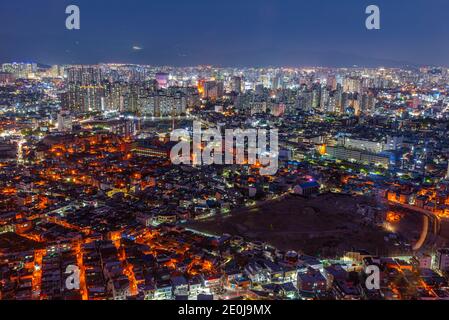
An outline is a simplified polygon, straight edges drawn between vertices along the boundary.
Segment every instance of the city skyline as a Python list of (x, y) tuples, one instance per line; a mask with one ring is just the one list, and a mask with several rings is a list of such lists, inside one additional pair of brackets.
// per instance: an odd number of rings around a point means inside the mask
[(448, 278), (449, 264), (449, 143), (446, 139), (449, 121), (449, 69), (427, 67), (411, 70), (383, 68), (351, 68), (251, 69), (198, 67), (184, 68), (125, 65), (70, 65), (45, 68), (30, 63), (1, 64), (0, 89), (0, 298), (7, 300), (266, 300), (449, 300)]

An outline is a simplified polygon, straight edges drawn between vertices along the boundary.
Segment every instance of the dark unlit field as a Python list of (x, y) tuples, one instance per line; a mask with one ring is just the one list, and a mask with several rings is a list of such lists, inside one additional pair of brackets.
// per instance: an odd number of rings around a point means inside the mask
[(17, 252), (33, 250), (45, 248), (42, 244), (26, 238), (20, 236), (14, 233), (5, 233), (0, 235), (0, 256), (3, 250), (9, 250), (14, 249), (13, 251)]
[(387, 251), (387, 245), (384, 240), (385, 232), (379, 228), (362, 224), (361, 217), (357, 212), (357, 204), (366, 204), (367, 200), (363, 198), (331, 194), (327, 194), (311, 199), (293, 196), (287, 196), (281, 200), (265, 203), (259, 207), (239, 210), (228, 217), (218, 217), (210, 220), (190, 223), (188, 227), (204, 232), (215, 234), (222, 234), (226, 233), (242, 236), (248, 239), (266, 242), (282, 250), (297, 250), (311, 255), (332, 256), (343, 253), (348, 250), (355, 249), (365, 249), (371, 252), (380, 254)]

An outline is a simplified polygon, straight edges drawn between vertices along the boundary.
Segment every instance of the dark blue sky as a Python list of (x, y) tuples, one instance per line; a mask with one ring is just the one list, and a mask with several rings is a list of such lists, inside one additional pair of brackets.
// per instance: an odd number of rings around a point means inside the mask
[[(26, 0), (0, 0), (0, 62), (11, 61), (36, 61), (48, 64), (65, 63), (123, 62), (182, 66), (204, 64), (227, 66), (292, 66), (315, 65), (339, 66), (362, 65), (387, 65), (420, 64), (449, 65), (449, 0), (219, 0)], [(365, 27), (365, 7), (370, 4), (378, 4), (381, 9), (381, 31), (368, 31)], [(65, 7), (70, 4), (78, 4), (81, 11), (81, 31), (69, 31), (65, 29)], [(133, 50), (133, 46), (140, 46), (142, 50)]]

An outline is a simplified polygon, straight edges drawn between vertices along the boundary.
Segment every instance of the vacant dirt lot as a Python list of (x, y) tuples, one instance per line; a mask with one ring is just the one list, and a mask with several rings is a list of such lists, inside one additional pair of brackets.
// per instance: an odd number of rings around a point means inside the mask
[(278, 201), (269, 202), (255, 208), (239, 210), (228, 217), (219, 217), (206, 221), (189, 223), (190, 228), (214, 234), (221, 234), (225, 233), (242, 236), (248, 239), (263, 241), (283, 250), (296, 250), (313, 255), (322, 255), (331, 257), (352, 249), (365, 249), (371, 252), (381, 254), (388, 250), (384, 241), (385, 233), (378, 228), (361, 224), (361, 216), (357, 212), (357, 204), (367, 204), (367, 200), (360, 197), (352, 197), (343, 195), (327, 194), (315, 198), (309, 199), (293, 196), (288, 196)]

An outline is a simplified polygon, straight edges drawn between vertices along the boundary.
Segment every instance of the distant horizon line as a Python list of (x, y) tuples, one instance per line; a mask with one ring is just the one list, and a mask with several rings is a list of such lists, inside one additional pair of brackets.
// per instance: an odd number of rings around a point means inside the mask
[(68, 65), (69, 66), (87, 66), (110, 65), (128, 65), (135, 66), (158, 67), (185, 68), (196, 68), (200, 67), (219, 68), (223, 69), (230, 68), (240, 68), (263, 69), (298, 69), (317, 68), (340, 69), (355, 69), (359, 68), (374, 69), (384, 68), (385, 69), (418, 68), (449, 68), (449, 66), (442, 65), (422, 64), (413, 64), (393, 66), (378, 65), (376, 66), (359, 65), (345, 66), (310, 65), (292, 66), (285, 65), (283, 66), (270, 65), (262, 66), (228, 66), (208, 64), (186, 65), (182, 66), (178, 65), (156, 64), (139, 63), (129, 62), (108, 62), (86, 63), (61, 63), (51, 64), (34, 61), (2, 61), (0, 64), (28, 64), (36, 64), (43, 67), (62, 66)]

